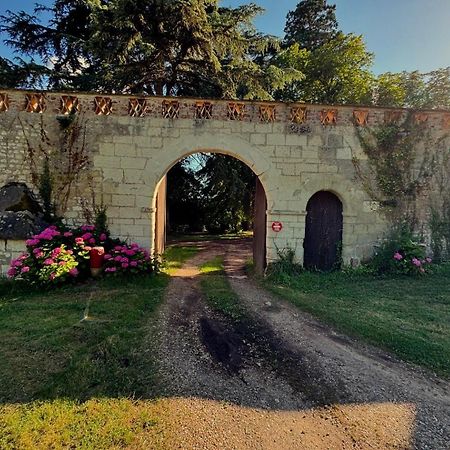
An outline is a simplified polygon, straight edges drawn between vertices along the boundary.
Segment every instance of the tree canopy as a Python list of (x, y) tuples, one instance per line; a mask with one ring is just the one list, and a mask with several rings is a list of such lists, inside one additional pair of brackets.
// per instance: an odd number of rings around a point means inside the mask
[(338, 31), (338, 25), (335, 13), (336, 6), (327, 4), (327, 0), (301, 0), (294, 10), (289, 12), (286, 19), (285, 34), (284, 42), (286, 46), (297, 44), (302, 48), (309, 50), (313, 50), (331, 41), (336, 35)]

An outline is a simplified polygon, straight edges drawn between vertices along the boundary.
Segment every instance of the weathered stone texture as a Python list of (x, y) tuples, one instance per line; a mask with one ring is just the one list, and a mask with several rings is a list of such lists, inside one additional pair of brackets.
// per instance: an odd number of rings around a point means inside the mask
[[(290, 124), (292, 104), (272, 103), (276, 110), (275, 121), (266, 123), (261, 120), (258, 102), (245, 102), (244, 120), (230, 120), (227, 116), (228, 105), (226, 101), (213, 101), (212, 119), (195, 119), (195, 100), (179, 99), (178, 117), (172, 119), (162, 118), (162, 98), (147, 98), (148, 110), (146, 117), (128, 117), (129, 96), (112, 96), (112, 113), (108, 116), (97, 116), (93, 111), (93, 95), (77, 94), (81, 107), (81, 116), (85, 122), (86, 138), (90, 161), (90, 167), (84, 172), (70, 198), (65, 216), (69, 222), (78, 223), (83, 220), (83, 204), (89, 203), (93, 194), (106, 205), (112, 233), (135, 240), (148, 247), (152, 247), (155, 212), (155, 191), (160, 180), (175, 163), (185, 156), (197, 152), (219, 152), (233, 156), (244, 162), (259, 176), (267, 194), (267, 254), (269, 259), (276, 258), (277, 250), (288, 246), (295, 249), (298, 259), (302, 262), (306, 209), (307, 202), (317, 191), (328, 190), (336, 194), (343, 203), (344, 226), (343, 235), (343, 254), (345, 262), (359, 261), (369, 256), (377, 240), (386, 229), (386, 221), (375, 204), (356, 180), (353, 159), (367, 160), (355, 132), (353, 107), (337, 107), (337, 121), (335, 125), (322, 126), (319, 113), (326, 107), (319, 105), (298, 105), (307, 107), (307, 118), (304, 124)], [(47, 108), (44, 114), (31, 114), (23, 111), (24, 91), (10, 91), (10, 110), (0, 114), (0, 187), (10, 181), (24, 182), (33, 187), (28, 154), (29, 146), (39, 146), (42, 128), (53, 139), (58, 136), (59, 126), (56, 118), (59, 113), (60, 93), (45, 93)], [(435, 134), (442, 133), (442, 118), (440, 112), (429, 112), (429, 124)], [(384, 121), (384, 109), (369, 108), (368, 123), (372, 127)], [(275, 234), (271, 228), (272, 221), (282, 221), (283, 231)]]

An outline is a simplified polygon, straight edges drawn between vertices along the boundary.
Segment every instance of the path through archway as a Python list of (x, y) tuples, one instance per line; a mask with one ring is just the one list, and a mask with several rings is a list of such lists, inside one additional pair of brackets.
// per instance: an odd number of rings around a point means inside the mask
[[(251, 208), (252, 212), (251, 217), (246, 221), (251, 223), (253, 255), (254, 268), (257, 273), (263, 274), (266, 264), (266, 220), (267, 202), (265, 190), (259, 178), (247, 164), (232, 156), (218, 152), (213, 153), (218, 154), (227, 159), (232, 159), (244, 168), (251, 174), (252, 193)], [(173, 218), (175, 212), (178, 217), (177, 223), (180, 223), (180, 210), (173, 210), (173, 206), (170, 202), (171, 197), (170, 193), (175, 189), (172, 175), (175, 170), (179, 169), (179, 165), (176, 161), (165, 174), (159, 183), (156, 190), (154, 230), (154, 249), (156, 254), (162, 254), (165, 250), (168, 228), (168, 217), (172, 216), (169, 222), (173, 225)], [(231, 197), (238, 196), (246, 194), (230, 184), (227, 189)], [(208, 221), (206, 220), (207, 225), (203, 227), (206, 232), (215, 233), (208, 226)], [(168, 201), (171, 206), (171, 211), (168, 215)], [(186, 211), (182, 214), (190, 215), (191, 211)], [(226, 217), (227, 210), (223, 210), (223, 216)], [(232, 178), (229, 183), (236, 183), (236, 177), (233, 182)], [(184, 160), (184, 157), (178, 160), (178, 163)], [(190, 222), (186, 216), (186, 223)], [(170, 226), (171, 232), (174, 226)], [(192, 231), (192, 227), (187, 227)], [(192, 154), (188, 156), (192, 158)]]

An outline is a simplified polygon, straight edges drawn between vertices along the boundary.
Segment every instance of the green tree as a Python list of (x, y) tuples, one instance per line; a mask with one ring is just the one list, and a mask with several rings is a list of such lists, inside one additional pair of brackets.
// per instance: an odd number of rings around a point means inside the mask
[(203, 187), (203, 199), (205, 211), (205, 225), (208, 230), (213, 233), (236, 232), (250, 229), (253, 213), (253, 203), (255, 191), (255, 175), (249, 167), (237, 159), (221, 154), (211, 154), (206, 157), (202, 168), (198, 171)]
[(450, 109), (450, 67), (440, 69), (427, 73), (420, 73), (419, 71), (381, 74), (376, 81), (374, 91), (375, 103), (380, 106), (393, 106), (415, 108), (431, 108)]
[(338, 29), (338, 25), (335, 14), (336, 6), (327, 4), (327, 0), (303, 0), (298, 3), (295, 10), (289, 12), (286, 19), (285, 34), (284, 42), (287, 47), (296, 43), (302, 48), (309, 50), (314, 50), (333, 39), (337, 35)]
[(193, 167), (192, 158), (188, 157), (180, 161), (171, 168), (167, 175), (167, 202), (168, 228), (169, 232), (198, 231), (202, 231), (204, 224), (204, 209), (202, 199), (202, 185)]
[[(273, 84), (278, 87), (293, 79), (295, 72), (278, 70), (266, 57), (263, 65), (256, 59), (270, 50), (275, 51), (279, 46), (278, 39), (258, 33), (253, 24), (254, 17), (263, 10), (254, 4), (230, 8), (219, 7), (217, 0), (92, 0), (56, 0), (52, 8), (36, 7), (32, 15), (25, 12), (7, 13), (3, 18), (2, 30), (9, 35), (7, 43), (19, 53), (41, 58), (45, 64), (53, 67), (49, 76), (49, 87), (56, 89), (76, 89), (164, 95), (195, 95), (238, 98), (269, 98)], [(49, 23), (45, 26), (40, 19), (43, 12), (50, 15)]]
[(297, 101), (332, 104), (367, 104), (372, 102), (373, 75), (370, 69), (373, 61), (373, 55), (367, 51), (362, 36), (339, 33), (333, 39), (312, 51), (301, 48), (299, 44), (294, 44), (283, 51), (278, 58), (278, 64), (282, 67), (292, 67), (303, 74), (303, 80), (291, 83), (285, 88), (277, 92), (277, 98), (286, 101)]

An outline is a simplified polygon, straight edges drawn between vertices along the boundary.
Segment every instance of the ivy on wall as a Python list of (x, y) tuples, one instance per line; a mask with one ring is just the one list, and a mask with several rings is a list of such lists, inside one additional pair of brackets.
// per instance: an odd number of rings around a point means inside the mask
[[(436, 256), (442, 259), (450, 257), (450, 148), (447, 134), (436, 138), (426, 123), (416, 122), (414, 118), (414, 112), (408, 112), (404, 120), (397, 123), (384, 124), (373, 128), (356, 126), (355, 130), (362, 148), (367, 157), (367, 163), (354, 156), (353, 161), (357, 178), (373, 201), (377, 201), (381, 209), (393, 227), (406, 222), (412, 230), (424, 232), (428, 237), (428, 241)], [(427, 216), (427, 223), (423, 223), (423, 216)]]
[(83, 172), (85, 178), (89, 178), (88, 170), (90, 163), (86, 140), (86, 121), (77, 114), (70, 114), (66, 116), (57, 116), (60, 127), (51, 136), (47, 131), (42, 115), (37, 125), (23, 123), (22, 119), (18, 115), (26, 145), (26, 160), (29, 166), (31, 180), (40, 193), (44, 205), (44, 211), (48, 219), (64, 216), (68, 208), (69, 200), (78, 186)]

